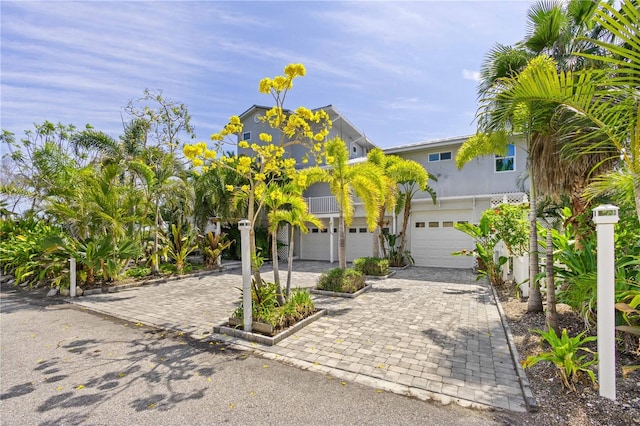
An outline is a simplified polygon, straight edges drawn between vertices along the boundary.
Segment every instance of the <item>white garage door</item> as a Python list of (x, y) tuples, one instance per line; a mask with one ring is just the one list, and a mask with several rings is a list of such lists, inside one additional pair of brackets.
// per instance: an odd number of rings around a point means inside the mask
[(347, 261), (350, 262), (357, 258), (364, 257), (371, 257), (373, 251), (372, 247), (373, 243), (373, 233), (369, 232), (367, 228), (366, 221), (363, 219), (359, 218), (353, 220), (352, 224), (346, 230), (346, 253)]
[(457, 230), (453, 226), (455, 222), (465, 221), (469, 222), (472, 218), (472, 210), (443, 210), (431, 212), (418, 212), (412, 215), (411, 230), (411, 253), (417, 266), (460, 268), (471, 268), (474, 264), (474, 258), (467, 256), (452, 256), (451, 252), (474, 248), (473, 239), (462, 232)]
[[(304, 260), (317, 260), (330, 261), (330, 236), (328, 230), (328, 220), (325, 219), (325, 229), (320, 229), (309, 226), (310, 232), (301, 236), (300, 258)], [(349, 262), (356, 258), (371, 256), (372, 252), (373, 233), (368, 232), (364, 219), (354, 219), (353, 224), (346, 229), (346, 257)], [(334, 249), (334, 261), (338, 263), (338, 240), (337, 225), (338, 219), (335, 220)]]
[[(300, 244), (300, 258), (303, 260), (319, 260), (326, 261), (330, 260), (330, 238), (328, 228), (320, 229), (309, 225), (309, 233), (301, 235)], [(336, 260), (337, 258), (337, 233), (334, 237), (334, 254)]]

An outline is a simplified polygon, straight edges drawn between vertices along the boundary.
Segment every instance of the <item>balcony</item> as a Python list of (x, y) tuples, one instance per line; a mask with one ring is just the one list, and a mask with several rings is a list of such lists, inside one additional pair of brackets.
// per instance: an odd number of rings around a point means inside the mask
[(308, 205), (309, 213), (316, 214), (321, 214), (338, 213), (339, 211), (337, 202), (335, 196), (325, 196), (323, 197), (310, 197), (306, 199)]

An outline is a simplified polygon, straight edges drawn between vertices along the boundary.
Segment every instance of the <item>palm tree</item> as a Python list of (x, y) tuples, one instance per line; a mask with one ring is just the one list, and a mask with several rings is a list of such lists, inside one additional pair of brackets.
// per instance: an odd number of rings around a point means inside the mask
[(538, 269), (538, 250), (535, 213), (536, 193), (557, 197), (562, 194), (572, 194), (575, 215), (582, 213), (586, 208), (579, 195), (595, 165), (603, 166), (602, 157), (596, 156), (585, 157), (580, 161), (569, 161), (559, 154), (562, 148), (563, 140), (554, 120), (556, 113), (554, 105), (541, 99), (532, 99), (514, 104), (506, 113), (501, 96), (503, 80), (517, 78), (526, 66), (530, 58), (546, 53), (552, 54), (558, 58), (558, 69), (566, 68), (573, 69), (584, 65), (584, 61), (576, 60), (572, 53), (577, 49), (594, 52), (596, 44), (584, 42), (579, 36), (596, 29), (591, 19), (596, 8), (596, 3), (573, 0), (565, 4), (561, 2), (540, 2), (533, 5), (528, 14), (528, 34), (525, 40), (514, 48), (499, 45), (489, 53), (482, 70), (483, 80), (479, 86), (480, 102), (478, 113), (478, 127), (484, 134), (472, 139), (461, 149), (456, 160), (460, 166), (477, 154), (487, 154), (498, 153), (504, 149), (508, 134), (518, 131), (524, 132), (529, 157), (531, 241), (530, 246), (530, 285), (531, 291), (527, 309), (534, 312), (543, 311), (542, 298), (535, 279)]
[(278, 260), (278, 245), (277, 236), (278, 230), (283, 223), (289, 223), (292, 229), (292, 237), (289, 242), (289, 256), (286, 297), (288, 297), (290, 290), (290, 281), (293, 251), (293, 226), (300, 226), (303, 232), (307, 232), (306, 223), (310, 222), (318, 226), (322, 225), (321, 221), (314, 216), (308, 213), (308, 207), (306, 201), (301, 195), (302, 189), (293, 181), (283, 185), (278, 185), (275, 181), (267, 185), (265, 200), (264, 204), (267, 212), (267, 217), (269, 224), (268, 228), (271, 235), (271, 244), (274, 279), (277, 289), (278, 304), (282, 305), (284, 300), (280, 283)]
[[(394, 155), (386, 156), (380, 148), (374, 148), (367, 156), (368, 161), (379, 167), (383, 174), (382, 175), (383, 202), (380, 206), (378, 214), (378, 221), (373, 243), (373, 257), (379, 257), (382, 251), (382, 257), (387, 257), (385, 243), (385, 239), (382, 230), (385, 225), (385, 215), (387, 211), (394, 211), (399, 202), (403, 200), (403, 204), (406, 208), (406, 197), (407, 191), (400, 191), (399, 185), (411, 187), (412, 184), (417, 184), (418, 188), (424, 191), (427, 189), (427, 183), (429, 176), (427, 172), (422, 165), (412, 160), (407, 160)], [(431, 191), (432, 197), (435, 203), (435, 194)], [(406, 231), (406, 225), (403, 223), (404, 230)]]
[[(584, 57), (610, 65), (612, 69), (592, 68), (575, 71), (556, 71), (558, 65), (552, 58), (540, 57), (530, 63), (520, 76), (504, 80), (500, 97), (500, 108), (493, 112), (498, 115), (504, 115), (517, 104), (533, 100), (553, 103), (562, 106), (558, 113), (571, 112), (562, 124), (563, 133), (573, 136), (573, 144), (568, 145), (580, 155), (610, 155), (613, 147), (616, 158), (620, 158), (621, 169), (613, 170), (595, 179), (588, 192), (592, 197), (611, 188), (610, 183), (625, 184), (632, 182), (638, 217), (640, 221), (640, 104), (638, 90), (640, 83), (640, 13), (633, 0), (623, 2), (619, 11), (604, 3), (596, 12), (596, 21), (612, 34), (618, 43), (596, 40), (588, 40), (608, 53), (604, 56), (580, 54)], [(631, 174), (632, 179), (621, 178), (621, 172)], [(585, 122), (589, 123), (590, 127), (585, 127)]]
[(353, 195), (357, 196), (363, 201), (368, 227), (370, 231), (375, 229), (382, 199), (384, 182), (381, 178), (382, 174), (378, 167), (369, 162), (349, 164), (349, 153), (343, 140), (336, 137), (326, 143), (326, 162), (328, 166), (326, 178), (331, 192), (336, 198), (339, 210), (339, 241), (338, 252), (340, 268), (346, 269), (346, 226), (350, 225), (353, 219), (354, 212)]

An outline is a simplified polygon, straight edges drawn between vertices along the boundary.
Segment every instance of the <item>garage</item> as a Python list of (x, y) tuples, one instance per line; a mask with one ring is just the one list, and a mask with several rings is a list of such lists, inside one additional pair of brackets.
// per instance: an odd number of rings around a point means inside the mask
[(468, 222), (472, 221), (473, 214), (471, 210), (439, 210), (430, 212), (415, 212), (412, 216), (410, 235), (411, 235), (411, 253), (417, 266), (459, 268), (471, 268), (474, 264), (474, 257), (464, 256), (453, 256), (449, 253), (465, 249), (474, 249), (474, 243), (472, 238), (454, 228), (454, 223), (464, 221)]
[[(304, 260), (315, 260), (330, 261), (330, 235), (328, 231), (329, 219), (322, 219), (325, 226), (324, 230), (309, 226), (310, 233), (301, 235), (301, 243), (300, 258)], [(370, 256), (372, 255), (373, 233), (369, 232), (364, 219), (356, 218), (346, 231), (346, 257), (349, 262), (356, 258)], [(334, 218), (335, 227), (334, 242), (334, 261), (338, 263), (338, 236), (337, 229), (338, 219)]]

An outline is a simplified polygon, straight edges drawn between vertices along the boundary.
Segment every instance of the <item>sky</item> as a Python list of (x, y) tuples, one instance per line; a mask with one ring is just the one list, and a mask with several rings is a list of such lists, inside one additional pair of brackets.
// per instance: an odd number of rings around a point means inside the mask
[(300, 106), (315, 108), (331, 104), (375, 144), (383, 148), (475, 133), (478, 80), (482, 59), (495, 43), (512, 44), (524, 38), (529, 1), (417, 1), (411, 2), (317, 1), (227, 1), (167, 2), (145, 1), (14, 2), (2, 0), (0, 4), (0, 106), (1, 128), (22, 136), (24, 131), (45, 120), (84, 127), (87, 123), (117, 139), (122, 132), (127, 101), (141, 97), (145, 88), (162, 91), (164, 97), (187, 105), (199, 141), (206, 141), (223, 126), (231, 115), (239, 115), (254, 104), (272, 106), (274, 100), (258, 91), (259, 80), (281, 74), (288, 63), (304, 63), (308, 75), (297, 80), (284, 105), (292, 110)]

